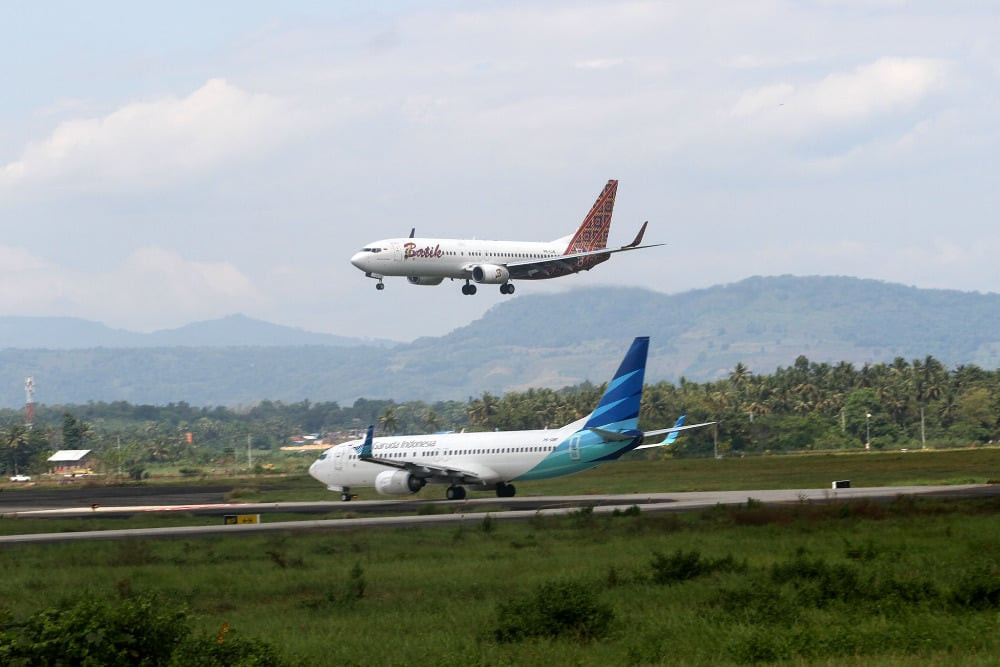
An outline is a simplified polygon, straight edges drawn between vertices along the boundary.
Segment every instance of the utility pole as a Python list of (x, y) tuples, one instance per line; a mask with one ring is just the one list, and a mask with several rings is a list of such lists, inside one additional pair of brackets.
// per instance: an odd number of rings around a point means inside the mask
[(251, 471), (252, 469), (252, 455), (251, 440), (251, 436), (248, 432), (247, 439), (248, 466)]
[(870, 450), (870, 423), (871, 413), (866, 413), (866, 440), (865, 449), (866, 451)]
[(922, 405), (920, 410), (921, 416), (921, 429), (922, 449), (926, 449), (925, 427), (924, 408)]

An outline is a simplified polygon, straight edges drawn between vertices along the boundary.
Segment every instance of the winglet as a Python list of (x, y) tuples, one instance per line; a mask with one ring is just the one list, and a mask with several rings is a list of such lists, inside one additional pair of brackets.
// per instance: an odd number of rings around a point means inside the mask
[(583, 428), (603, 428), (608, 430), (635, 429), (638, 423), (638, 418), (643, 389), (644, 375), (650, 337), (636, 337), (613, 378), (609, 384), (598, 405), (590, 415)]
[(366, 436), (361, 448), (360, 455), (360, 459), (369, 459), (373, 458), (373, 434), (374, 426), (370, 425), (367, 430)]
[(415, 232), (415, 227), (411, 228), (411, 231), (409, 235), (409, 238), (414, 238)]
[[(665, 445), (669, 445), (673, 443), (676, 439), (678, 435), (679, 431), (675, 430), (668, 433), (662, 444)], [(677, 421), (674, 426), (675, 429), (682, 426), (685, 419), (686, 415), (682, 414)]]
[(628, 248), (632, 248), (637, 247), (641, 243), (649, 221), (645, 221), (642, 225), (634, 240), (629, 244), (622, 246), (623, 249)]

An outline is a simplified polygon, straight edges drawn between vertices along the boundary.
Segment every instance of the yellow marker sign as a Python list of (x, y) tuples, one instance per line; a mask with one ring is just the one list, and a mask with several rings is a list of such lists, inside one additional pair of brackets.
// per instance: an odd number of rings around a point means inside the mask
[(260, 523), (260, 514), (245, 514), (243, 515), (224, 515), (224, 524), (228, 525), (233, 524), (256, 524)]

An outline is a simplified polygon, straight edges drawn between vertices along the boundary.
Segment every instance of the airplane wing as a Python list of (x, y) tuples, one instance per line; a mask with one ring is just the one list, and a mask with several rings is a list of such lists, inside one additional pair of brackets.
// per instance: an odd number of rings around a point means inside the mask
[(554, 256), (541, 259), (525, 260), (503, 264), (508, 270), (512, 279), (531, 279), (555, 270), (572, 272), (577, 268), (574, 263), (584, 258), (595, 256), (609, 255), (614, 253), (660, 246), (665, 244), (634, 245), (630, 244), (616, 249), (604, 249)]
[(407, 471), (416, 478), (438, 483), (449, 483), (455, 485), (489, 485), (503, 480), (496, 472), (486, 466), (476, 465), (464, 465), (460, 467), (388, 459), (374, 458), (361, 458), (369, 462)]
[(380, 458), (372, 455), (373, 427), (370, 426), (358, 456), (361, 460), (410, 472), (415, 477), (439, 483), (450, 483), (456, 485), (486, 485), (504, 481), (495, 471), (488, 467), (476, 464), (466, 464), (460, 467), (442, 465), (426, 462), (405, 461), (401, 460)]

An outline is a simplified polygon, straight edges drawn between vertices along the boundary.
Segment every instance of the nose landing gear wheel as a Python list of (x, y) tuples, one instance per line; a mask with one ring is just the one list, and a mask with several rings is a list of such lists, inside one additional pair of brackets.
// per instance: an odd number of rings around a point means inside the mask
[(383, 282), (379, 281), (376, 285), (376, 289), (379, 291), (380, 291), (384, 290), (384, 286), (385, 287)]

